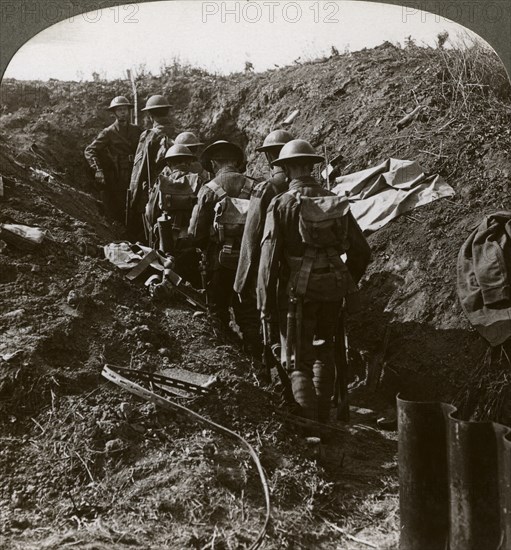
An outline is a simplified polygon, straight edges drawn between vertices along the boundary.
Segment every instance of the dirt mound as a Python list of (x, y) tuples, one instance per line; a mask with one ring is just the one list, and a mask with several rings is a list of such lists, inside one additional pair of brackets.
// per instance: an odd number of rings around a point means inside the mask
[[(168, 548), (243, 547), (255, 536), (264, 511), (257, 478), (244, 453), (233, 443), (181, 417), (159, 411), (100, 379), (104, 362), (153, 370), (175, 365), (206, 374), (217, 374), (221, 382), (214, 395), (198, 399), (190, 406), (242, 433), (260, 452), (274, 500), (274, 515), (267, 548), (334, 548), (354, 536), (383, 548), (396, 547), (397, 528), (396, 438), (375, 429), (375, 414), (355, 416), (360, 425), (337, 439), (320, 459), (273, 414), (277, 399), (274, 393), (254, 385), (251, 367), (239, 346), (218, 335), (206, 319), (196, 318), (180, 302), (152, 303), (144, 289), (128, 283), (115, 268), (100, 257), (97, 247), (119, 237), (121, 229), (104, 220), (82, 149), (110, 119), (106, 108), (112, 96), (131, 93), (126, 82), (19, 82), (8, 79), (2, 83), (0, 167), (5, 197), (0, 199), (0, 221), (42, 226), (49, 231), (43, 244), (29, 253), (9, 246), (0, 253), (0, 465), (6, 474), (0, 478), (0, 546), (11, 548), (122, 548), (127, 547)], [(150, 94), (163, 92), (171, 98), (178, 127), (196, 131), (204, 141), (228, 137), (247, 147), (250, 174), (263, 175), (267, 169), (255, 150), (269, 130), (279, 126), (294, 109), (300, 112), (289, 130), (333, 154), (342, 153), (344, 174), (375, 165), (390, 157), (416, 159), (427, 172), (441, 174), (456, 191), (454, 199), (438, 201), (395, 220), (369, 238), (374, 259), (362, 283), (363, 313), (350, 321), (350, 340), (354, 350), (355, 375), (363, 379), (365, 368), (383, 366), (382, 381), (353, 392), (356, 403), (383, 411), (398, 391), (446, 401), (457, 394), (486, 347), (466, 323), (456, 298), (455, 267), (458, 248), (484, 214), (509, 207), (511, 92), (492, 56), (478, 49), (468, 52), (384, 46), (264, 73), (216, 77), (191, 68), (169, 67), (161, 77), (146, 76), (138, 82), (141, 102)], [(419, 105), (422, 109), (409, 125), (398, 131), (395, 123)]]

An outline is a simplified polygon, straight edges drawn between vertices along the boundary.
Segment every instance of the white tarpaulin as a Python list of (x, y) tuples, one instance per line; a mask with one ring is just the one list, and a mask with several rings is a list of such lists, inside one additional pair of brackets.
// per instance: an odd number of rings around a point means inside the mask
[(332, 191), (340, 196), (347, 196), (350, 202), (351, 211), (362, 229), (367, 234), (376, 231), (400, 215), (441, 198), (454, 196), (455, 192), (439, 175), (426, 176), (418, 164), (413, 161), (395, 159), (391, 158), (378, 166), (336, 178), (336, 184)]
[[(128, 270), (133, 268), (153, 250), (151, 248), (137, 244), (133, 244), (125, 241), (109, 243), (103, 247), (105, 256), (109, 261), (121, 269)], [(158, 270), (163, 270), (163, 266), (159, 259), (158, 255), (151, 263), (151, 266)]]

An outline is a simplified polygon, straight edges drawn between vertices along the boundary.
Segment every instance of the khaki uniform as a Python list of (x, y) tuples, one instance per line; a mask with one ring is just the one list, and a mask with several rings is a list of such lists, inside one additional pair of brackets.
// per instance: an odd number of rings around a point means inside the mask
[[(196, 245), (206, 251), (208, 268), (207, 273), (207, 291), (211, 313), (226, 325), (230, 324), (229, 306), (233, 307), (236, 321), (241, 330), (245, 344), (254, 357), (260, 358), (262, 350), (259, 333), (259, 321), (254, 299), (241, 302), (239, 298), (233, 291), (233, 286), (236, 270), (223, 267), (219, 262), (220, 245), (213, 229), (215, 206), (220, 200), (218, 196), (208, 185), (204, 185), (199, 191), (197, 204), (194, 209), (190, 223), (189, 232), (195, 239)], [(249, 187), (251, 191), (254, 183), (232, 167), (221, 168), (212, 181), (224, 190), (229, 197), (239, 197), (243, 190)]]
[(129, 123), (125, 126), (120, 125), (117, 120), (113, 124), (102, 130), (91, 144), (86, 147), (84, 155), (91, 168), (95, 171), (103, 171), (105, 178), (105, 187), (101, 192), (103, 202), (107, 215), (123, 223), (125, 222), (126, 192), (129, 186), (135, 153), (142, 130), (137, 126)]
[[(131, 240), (145, 240), (149, 242), (151, 231), (155, 221), (147, 219), (145, 215), (146, 205), (149, 199), (149, 194), (153, 187), (157, 177), (166, 165), (165, 158), (166, 151), (173, 143), (171, 136), (175, 133), (174, 126), (170, 122), (163, 124), (155, 121), (152, 128), (142, 133), (136, 151), (129, 189), (129, 206), (128, 227)], [(156, 200), (155, 196), (151, 197)]]
[(260, 255), (260, 248), (268, 206), (273, 198), (288, 189), (287, 178), (282, 168), (274, 167), (271, 176), (268, 180), (256, 184), (252, 193), (248, 214), (240, 251), (240, 260), (235, 278), (234, 289), (238, 294), (255, 293)]
[[(193, 238), (189, 236), (188, 230), (193, 207), (193, 201), (196, 196), (195, 190), (200, 188), (202, 183), (198, 175), (175, 166), (171, 168), (166, 166), (158, 177), (154, 187), (155, 194), (158, 198), (154, 206), (155, 210), (150, 214), (156, 221), (154, 232), (157, 236), (156, 243), (163, 252), (170, 254), (174, 257), (174, 271), (197, 288), (201, 288), (201, 277), (199, 269), (200, 257), (195, 247)], [(162, 190), (165, 180), (172, 182), (176, 193), (170, 201), (176, 208), (165, 209), (165, 202), (162, 202)]]
[[(299, 364), (286, 365), (290, 375), (294, 398), (302, 408), (304, 416), (325, 422), (328, 418), (335, 368), (334, 340), (343, 299), (355, 289), (355, 284), (363, 274), (370, 260), (370, 248), (358, 225), (349, 211), (345, 216), (346, 245), (344, 250), (337, 250), (337, 260), (342, 253), (348, 254), (342, 277), (328, 265), (312, 270), (305, 295), (297, 299), (296, 314), (302, 319), (296, 326), (296, 349), (300, 349)], [(258, 273), (257, 292), (258, 309), (267, 314), (276, 308), (277, 300), (284, 295), (294, 299), (294, 289), (300, 284), (297, 266), (302, 264), (306, 248), (299, 231), (299, 203), (294, 192), (306, 197), (330, 196), (334, 194), (325, 189), (313, 178), (309, 176), (291, 181), (289, 185), (290, 193), (284, 193), (275, 197), (269, 206), (264, 229)], [(323, 342), (319, 348), (313, 347), (314, 340)], [(287, 334), (280, 333), (285, 348)], [(310, 281), (315, 281), (318, 285), (315, 289)]]
[(190, 164), (190, 172), (199, 175), (198, 187), (194, 190), (197, 194), (201, 186), (213, 179), (213, 175), (205, 169), (199, 161), (195, 161)]

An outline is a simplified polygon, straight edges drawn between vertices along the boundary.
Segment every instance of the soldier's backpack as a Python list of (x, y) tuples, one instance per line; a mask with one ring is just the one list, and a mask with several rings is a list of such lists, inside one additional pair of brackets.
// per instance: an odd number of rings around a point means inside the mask
[[(165, 212), (173, 219), (174, 229), (182, 229), (184, 222), (184, 217), (188, 216), (188, 222), (192, 211), (197, 201), (197, 197), (194, 191), (198, 186), (199, 175), (192, 173), (180, 173), (177, 177), (173, 177), (169, 174), (164, 172), (159, 177), (160, 208)], [(180, 217), (176, 214), (184, 214)], [(186, 221), (186, 227), (188, 226)]]
[(315, 301), (340, 301), (348, 294), (356, 293), (356, 286), (346, 266), (340, 256), (349, 249), (348, 232), (348, 221), (349, 203), (347, 197), (329, 196), (310, 197), (302, 196), (299, 192), (287, 191), (295, 197), (299, 205), (299, 232), (305, 247), (303, 256), (299, 257), (287, 256), (290, 269), (290, 288), (294, 295), (308, 298)]
[(238, 197), (229, 197), (223, 188), (213, 181), (206, 184), (217, 196), (219, 200), (215, 206), (215, 214), (213, 224), (213, 228), (214, 234), (220, 247), (218, 260), (221, 266), (233, 270), (237, 269), (240, 255), (241, 242), (246, 221), (249, 205), (249, 200), (254, 182), (247, 179), (245, 184)]
[(198, 184), (198, 174), (179, 172), (172, 173), (167, 169), (160, 174), (157, 183), (158, 202), (159, 210), (164, 213), (156, 220), (158, 226), (157, 230), (160, 249), (166, 252), (175, 253), (175, 249), (178, 240), (186, 238), (188, 234), (188, 227), (192, 212), (197, 200), (194, 190)]

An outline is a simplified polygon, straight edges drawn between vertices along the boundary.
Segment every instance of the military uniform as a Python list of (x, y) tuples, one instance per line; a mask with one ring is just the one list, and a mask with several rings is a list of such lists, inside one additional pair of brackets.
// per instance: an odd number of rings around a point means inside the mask
[(136, 151), (129, 189), (129, 225), (130, 235), (133, 240), (144, 239), (149, 241), (151, 229), (154, 225), (156, 219), (149, 219), (145, 216), (146, 206), (150, 198), (156, 202), (158, 195), (149, 192), (153, 189), (157, 177), (165, 166), (165, 154), (167, 150), (173, 143), (171, 137), (174, 133), (174, 125), (169, 121), (164, 124), (155, 121), (152, 128), (145, 131), (141, 134), (138, 146)]
[[(296, 325), (296, 347), (300, 352), (297, 364), (287, 364), (295, 400), (302, 408), (305, 417), (327, 421), (329, 412), (335, 368), (334, 340), (342, 301), (350, 293), (355, 291), (355, 284), (363, 274), (370, 259), (370, 248), (353, 216), (348, 211), (344, 217), (346, 240), (344, 250), (338, 248), (335, 260), (341, 269), (348, 269), (339, 276), (329, 264), (318, 265), (312, 270), (305, 295), (297, 300), (296, 314), (301, 320)], [(258, 307), (264, 314), (274, 310), (279, 295), (284, 294), (293, 299), (297, 286), (301, 284), (300, 278), (301, 268), (304, 264), (307, 247), (304, 243), (299, 229), (300, 197), (327, 197), (335, 194), (323, 188), (312, 176), (303, 176), (290, 182), (288, 192), (276, 196), (269, 206), (264, 229), (258, 275), (257, 293)], [(346, 265), (340, 259), (340, 254), (345, 252), (347, 256)], [(318, 349), (313, 345), (315, 340), (324, 342)], [(289, 335), (289, 326), (287, 334), (280, 334), (284, 343)], [(319, 282), (319, 286), (311, 287), (311, 280)]]
[[(199, 150), (205, 144), (200, 141), (194, 133), (190, 131), (184, 131), (177, 135), (175, 139), (175, 145), (185, 145), (194, 155), (199, 156)], [(200, 186), (208, 182), (213, 178), (213, 174), (204, 168), (202, 164), (197, 160), (191, 161), (189, 171), (198, 175), (200, 179), (198, 180), (199, 186), (194, 192), (198, 193)]]
[[(174, 257), (174, 271), (196, 288), (200, 288), (202, 283), (199, 268), (200, 258), (193, 239), (189, 235), (188, 230), (193, 207), (196, 201), (195, 189), (201, 188), (201, 182), (199, 176), (189, 171), (186, 165), (166, 166), (159, 176), (154, 188), (159, 198), (157, 206), (159, 214), (154, 214), (157, 219), (155, 231), (159, 248), (165, 253), (170, 254)], [(173, 146), (170, 150), (180, 146)]]
[(255, 292), (260, 254), (260, 247), (268, 206), (273, 198), (288, 189), (287, 178), (281, 167), (274, 167), (268, 180), (257, 183), (254, 187), (252, 194), (240, 251), (240, 259), (233, 289), (240, 295)]
[(197, 181), (198, 187), (194, 190), (197, 194), (202, 185), (208, 182), (213, 178), (213, 174), (206, 170), (199, 161), (193, 161), (190, 166), (190, 172), (196, 174), (200, 177)]
[(212, 181), (202, 187), (198, 194), (197, 204), (193, 211), (190, 223), (189, 232), (195, 239), (197, 246), (206, 251), (208, 268), (207, 273), (207, 293), (211, 313), (227, 326), (230, 318), (229, 307), (233, 307), (236, 321), (241, 329), (244, 341), (249, 351), (255, 357), (259, 358), (261, 353), (261, 344), (259, 334), (259, 322), (254, 299), (250, 302), (241, 302), (238, 297), (233, 291), (233, 286), (236, 270), (220, 265), (219, 259), (220, 249), (218, 239), (213, 230), (213, 223), (215, 215), (215, 205), (221, 200), (211, 186), (218, 185), (230, 197), (239, 197), (246, 188), (251, 192), (254, 182), (232, 167), (223, 167), (217, 173)]
[(138, 126), (129, 123), (125, 126), (116, 121), (112, 125), (102, 130), (93, 142), (87, 146), (84, 152), (85, 157), (91, 167), (95, 172), (102, 171), (105, 176), (105, 186), (101, 193), (106, 212), (111, 217), (123, 223), (125, 222), (126, 192), (129, 186), (134, 157), (140, 135), (142, 131)]

